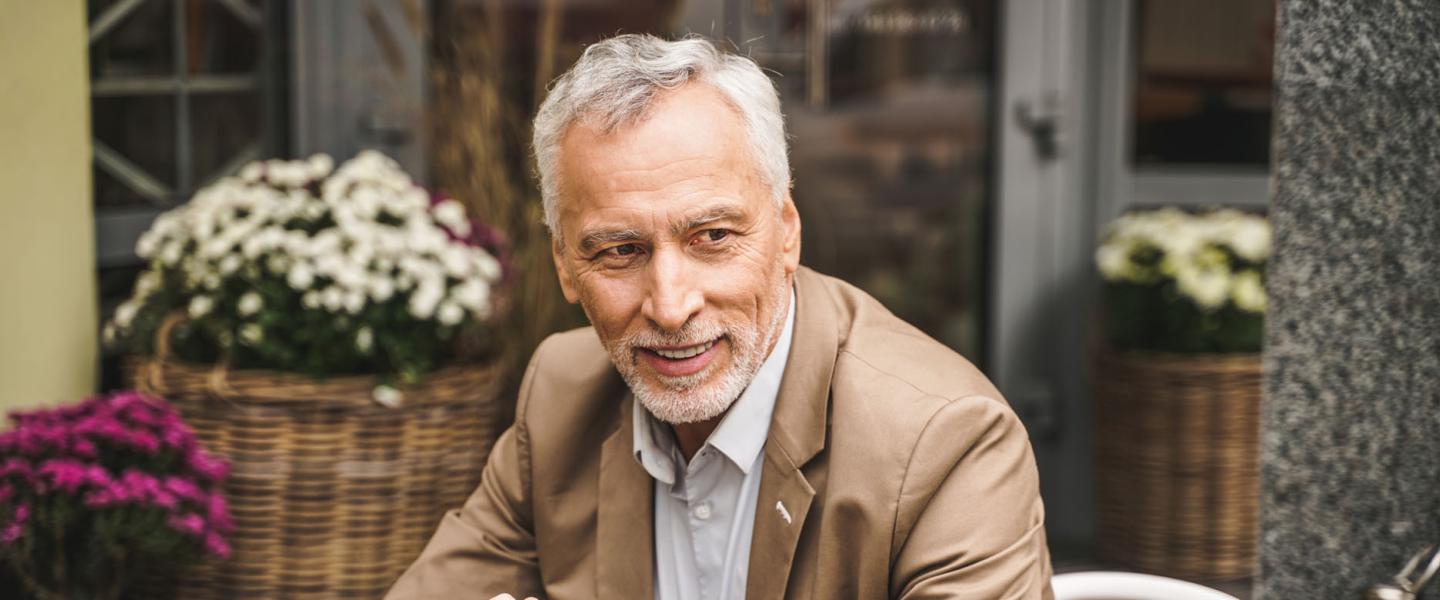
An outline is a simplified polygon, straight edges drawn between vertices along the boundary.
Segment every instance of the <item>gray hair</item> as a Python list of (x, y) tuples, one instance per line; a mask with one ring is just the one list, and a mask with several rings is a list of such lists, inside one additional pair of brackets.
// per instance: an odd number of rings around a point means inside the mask
[(774, 85), (753, 60), (721, 51), (705, 39), (696, 36), (670, 42), (647, 34), (624, 34), (590, 45), (572, 68), (554, 82), (534, 121), (533, 143), (543, 201), (545, 222), (552, 235), (558, 235), (557, 197), (560, 184), (557, 171), (559, 147), (567, 128), (579, 119), (608, 133), (644, 118), (662, 90), (674, 90), (691, 81), (703, 82), (717, 90), (742, 118), (759, 177), (770, 188), (777, 207), (781, 206), (791, 183), (785, 133), (779, 99)]

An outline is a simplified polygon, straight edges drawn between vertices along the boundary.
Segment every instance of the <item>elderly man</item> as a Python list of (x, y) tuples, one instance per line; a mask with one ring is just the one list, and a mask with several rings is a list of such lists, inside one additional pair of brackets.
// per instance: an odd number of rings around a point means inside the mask
[(488, 598), (501, 593), (547, 598), (686, 599), (777, 598), (1048, 598), (1050, 571), (1036, 471), (1025, 430), (990, 382), (969, 362), (894, 316), (862, 291), (799, 266), (801, 220), (790, 197), (785, 135), (776, 88), (750, 59), (722, 53), (703, 39), (667, 40), (626, 34), (591, 46), (573, 68), (556, 82), (535, 120), (534, 144), (555, 263), (566, 299), (580, 303), (593, 326), (552, 336), (536, 351), (521, 386), (516, 421), (495, 446), (479, 486), (463, 508), (446, 514), (429, 546), (393, 588), (388, 598)]

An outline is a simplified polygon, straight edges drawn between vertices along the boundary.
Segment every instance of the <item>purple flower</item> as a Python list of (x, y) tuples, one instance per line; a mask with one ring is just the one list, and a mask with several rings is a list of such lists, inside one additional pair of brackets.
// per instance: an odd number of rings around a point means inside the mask
[(207, 551), (220, 558), (229, 558), (231, 555), (231, 548), (222, 536), (212, 531), (206, 534), (204, 540), (204, 544)]
[(234, 522), (229, 512), (227, 500), (220, 494), (216, 493), (210, 497), (207, 506), (207, 516), (212, 525), (215, 530), (225, 533), (233, 532)]
[(0, 484), (0, 502), (5, 502), (14, 497), (16, 493), (16, 489), (12, 483)]
[(211, 482), (220, 482), (229, 474), (229, 467), (224, 461), (214, 458), (197, 449), (188, 454), (186, 458), (187, 466), (193, 471), (204, 479)]
[(30, 515), (31, 509), (29, 504), (21, 504), (16, 507), (13, 523), (18, 524), (22, 524), (26, 522)]
[(22, 533), (22, 527), (17, 523), (13, 523), (0, 530), (0, 544), (11, 545), (19, 539)]
[(173, 476), (165, 478), (162, 482), (163, 489), (169, 493), (179, 498), (202, 504), (207, 500), (204, 491), (191, 480), (185, 477)]
[(197, 537), (201, 537), (205, 531), (205, 521), (200, 515), (193, 513), (185, 513), (187, 514), (171, 516), (166, 523), (174, 530)]
[(129, 432), (128, 439), (128, 443), (134, 447), (149, 455), (153, 455), (158, 453), (160, 449), (160, 440), (153, 434), (143, 431), (136, 430)]
[(44, 463), (39, 467), (39, 472), (54, 488), (70, 494), (75, 494), (90, 481), (89, 470), (86, 464), (78, 461), (66, 459), (54, 459)]
[(77, 456), (88, 459), (93, 459), (98, 458), (98, 450), (94, 443), (87, 439), (77, 437), (72, 441), (71, 452)]

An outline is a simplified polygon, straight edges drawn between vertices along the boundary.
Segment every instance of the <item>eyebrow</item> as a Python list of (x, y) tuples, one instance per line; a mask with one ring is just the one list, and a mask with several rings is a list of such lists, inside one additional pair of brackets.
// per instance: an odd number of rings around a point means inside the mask
[(619, 229), (617, 230), (596, 230), (584, 232), (579, 245), (582, 252), (589, 253), (601, 244), (622, 241), (627, 242), (640, 240), (644, 238), (637, 229)]
[(673, 224), (671, 228), (671, 235), (678, 237), (690, 231), (716, 221), (729, 220), (740, 220), (744, 218), (744, 212), (733, 206), (715, 206), (695, 216)]

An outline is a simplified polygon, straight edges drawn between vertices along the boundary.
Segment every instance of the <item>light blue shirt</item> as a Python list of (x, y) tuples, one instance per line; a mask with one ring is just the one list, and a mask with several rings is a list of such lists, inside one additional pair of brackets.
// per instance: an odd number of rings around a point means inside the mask
[(795, 299), (792, 291), (786, 322), (778, 342), (755, 376), (687, 466), (670, 427), (656, 419), (636, 400), (633, 412), (635, 458), (654, 480), (654, 535), (655, 599), (660, 600), (727, 600), (744, 598), (765, 442), (791, 344), (795, 315)]

